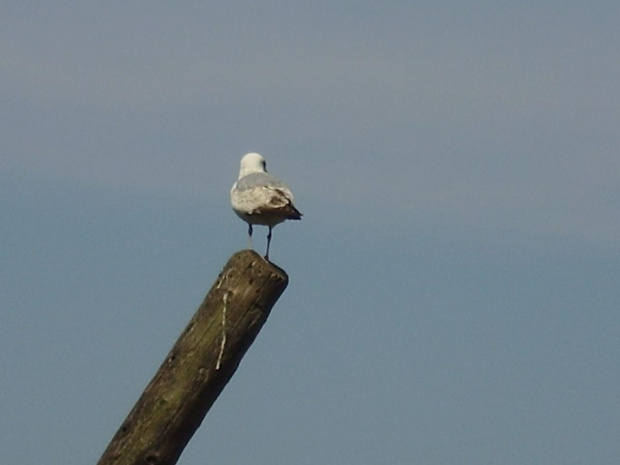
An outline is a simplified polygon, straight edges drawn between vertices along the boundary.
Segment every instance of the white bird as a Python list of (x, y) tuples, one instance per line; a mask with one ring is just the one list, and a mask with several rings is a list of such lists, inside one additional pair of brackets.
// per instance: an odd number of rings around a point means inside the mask
[(268, 226), (269, 230), (267, 237), (267, 248), (265, 258), (269, 260), (269, 250), (273, 227), (286, 220), (300, 220), (302, 215), (293, 204), (294, 196), (288, 187), (280, 180), (266, 172), (266, 161), (259, 153), (247, 153), (241, 160), (238, 180), (233, 184), (230, 195), (232, 207), (236, 214), (248, 224), (249, 248), (252, 249), (252, 241), (253, 225), (263, 225)]

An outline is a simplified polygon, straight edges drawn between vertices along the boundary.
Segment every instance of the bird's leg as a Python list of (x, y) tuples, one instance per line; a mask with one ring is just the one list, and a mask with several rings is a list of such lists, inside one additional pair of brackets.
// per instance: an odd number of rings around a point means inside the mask
[(269, 231), (267, 237), (267, 248), (265, 258), (268, 262), (269, 258), (269, 253), (270, 243), (272, 236), (272, 226), (269, 226)]
[(248, 247), (250, 249), (252, 249), (252, 240), (253, 228), (251, 223), (248, 223), (249, 228), (248, 229), (249, 238)]

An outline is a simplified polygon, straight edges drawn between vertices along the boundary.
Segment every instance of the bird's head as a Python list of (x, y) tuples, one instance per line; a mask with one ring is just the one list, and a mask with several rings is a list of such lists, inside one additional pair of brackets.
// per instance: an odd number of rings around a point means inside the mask
[(248, 153), (241, 159), (240, 168), (239, 178), (251, 173), (260, 172), (266, 172), (266, 162), (264, 158), (258, 153)]

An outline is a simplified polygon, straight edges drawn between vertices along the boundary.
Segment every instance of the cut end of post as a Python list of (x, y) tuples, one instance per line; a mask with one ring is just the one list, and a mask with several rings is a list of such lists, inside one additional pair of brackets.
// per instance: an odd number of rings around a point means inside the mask
[(280, 276), (288, 283), (288, 276), (286, 272), (276, 264), (262, 256), (252, 249), (244, 249), (233, 254), (226, 265), (225, 270), (229, 268), (231, 264), (249, 263), (253, 263), (253, 267), (257, 266), (263, 268), (268, 269)]

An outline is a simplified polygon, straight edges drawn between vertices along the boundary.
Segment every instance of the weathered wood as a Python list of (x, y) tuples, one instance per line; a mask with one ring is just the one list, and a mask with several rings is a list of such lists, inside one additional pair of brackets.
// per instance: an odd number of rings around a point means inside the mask
[(243, 356), (254, 340), (268, 316), (271, 309), (288, 284), (288, 277), (283, 270), (268, 262), (253, 251), (247, 250), (233, 254), (199, 308), (169, 353), (156, 374), (114, 437), (97, 465), (171, 465), (176, 463), (185, 446), (201, 423), (204, 417), (236, 370)]

